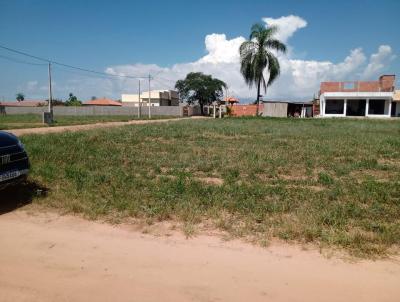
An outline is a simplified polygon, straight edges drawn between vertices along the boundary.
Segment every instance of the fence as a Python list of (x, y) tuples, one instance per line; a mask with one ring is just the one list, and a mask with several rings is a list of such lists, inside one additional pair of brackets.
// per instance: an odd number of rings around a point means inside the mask
[[(59, 106), (53, 107), (53, 112), (55, 116), (110, 116), (123, 115), (130, 116), (128, 115), (137, 116), (138, 114), (138, 107), (120, 107), (98, 106), (67, 107)], [(183, 116), (183, 106), (160, 106), (158, 107), (150, 107), (152, 117), (153, 116)], [(38, 114), (40, 115), (49, 109), (46, 107), (19, 107), (3, 106), (5, 114), (11, 115), (22, 114)], [(142, 116), (146, 116), (148, 113), (148, 107), (142, 107), (141, 110)], [(196, 110), (188, 110), (189, 116), (196, 115)]]

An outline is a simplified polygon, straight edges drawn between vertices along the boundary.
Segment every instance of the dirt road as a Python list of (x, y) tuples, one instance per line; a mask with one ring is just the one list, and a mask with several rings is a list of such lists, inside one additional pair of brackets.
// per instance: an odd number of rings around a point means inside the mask
[(50, 127), (34, 128), (18, 129), (11, 129), (5, 131), (12, 133), (17, 136), (28, 134), (40, 134), (55, 133), (67, 131), (77, 131), (97, 129), (102, 128), (115, 127), (127, 125), (151, 124), (158, 123), (175, 122), (184, 120), (189, 119), (198, 119), (206, 117), (194, 116), (195, 117), (177, 118), (165, 119), (143, 120), (135, 120), (124, 122), (107, 122), (90, 124), (82, 125), (60, 126)]
[(175, 234), (169, 237), (158, 237), (134, 231), (128, 227), (114, 226), (88, 221), (75, 217), (50, 214), (28, 215), (20, 210), (0, 215), (0, 301), (141, 301), (320, 301), (400, 301), (400, 265), (394, 261), (364, 261), (360, 263), (349, 263), (339, 259), (326, 259), (316, 251), (305, 251), (293, 246), (275, 245), (265, 249), (238, 242), (223, 242), (216, 237), (203, 236), (187, 240), (180, 235)]

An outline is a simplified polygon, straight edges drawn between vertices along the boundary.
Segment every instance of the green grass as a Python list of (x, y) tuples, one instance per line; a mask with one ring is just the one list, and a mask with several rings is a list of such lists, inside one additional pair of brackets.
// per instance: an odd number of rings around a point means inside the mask
[[(0, 115), (0, 130), (19, 129), (23, 128), (27, 128), (48, 127), (48, 126), (43, 124), (41, 115), (35, 114), (22, 114), (20, 115)], [(79, 125), (97, 123), (105, 122), (124, 121), (128, 121), (138, 119), (137, 116), (55, 116), (55, 123), (50, 126), (58, 126)], [(152, 119), (167, 118), (173, 118), (166, 116), (153, 116)], [(146, 119), (145, 115), (142, 119)]]
[(264, 243), (275, 237), (290, 241), (312, 242), (324, 247), (342, 248), (355, 255), (372, 257), (389, 253), (398, 248), (400, 240), (400, 121), (325, 119), (293, 119), (228, 118), (221, 120), (190, 120), (167, 124), (126, 126), (119, 128), (83, 132), (25, 136), (21, 137), (32, 159), (32, 180), (50, 189), (46, 197), (35, 197), (33, 202), (75, 213), (81, 213), (90, 218), (113, 217), (135, 217), (153, 221), (175, 220), (180, 222), (189, 230), (204, 221), (212, 221), (214, 225), (234, 236), (250, 238)]

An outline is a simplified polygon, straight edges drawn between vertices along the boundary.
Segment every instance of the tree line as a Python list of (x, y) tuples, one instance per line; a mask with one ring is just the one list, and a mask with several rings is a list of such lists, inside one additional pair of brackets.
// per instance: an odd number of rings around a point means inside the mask
[[(68, 98), (64, 101), (60, 99), (52, 99), (52, 105), (55, 106), (82, 106), (82, 101), (77, 98), (73, 93), (69, 93)], [(19, 102), (23, 102), (25, 99), (25, 95), (21, 92), (20, 92), (16, 94), (16, 100)], [(93, 100), (97, 99), (97, 97), (92, 95), (91, 100)], [(48, 98), (44, 101), (48, 102)]]

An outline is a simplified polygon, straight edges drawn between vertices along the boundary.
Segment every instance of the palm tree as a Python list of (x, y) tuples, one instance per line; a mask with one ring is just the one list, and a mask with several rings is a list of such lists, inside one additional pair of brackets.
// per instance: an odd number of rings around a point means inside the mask
[[(274, 38), (274, 36), (279, 29), (275, 26), (266, 27), (262, 24), (257, 23), (252, 26), (249, 40), (242, 43), (239, 50), (241, 63), (241, 72), (247, 85), (251, 88), (253, 85), (257, 85), (257, 97), (256, 101), (257, 105), (257, 116), (259, 112), (260, 90), (262, 85), (266, 94), (267, 87), (273, 83), (280, 74), (280, 67), (279, 62), (275, 55), (270, 50), (275, 50), (284, 53), (286, 52), (286, 45), (280, 41)], [(269, 75), (267, 83), (266, 81), (263, 72), (267, 67)]]

